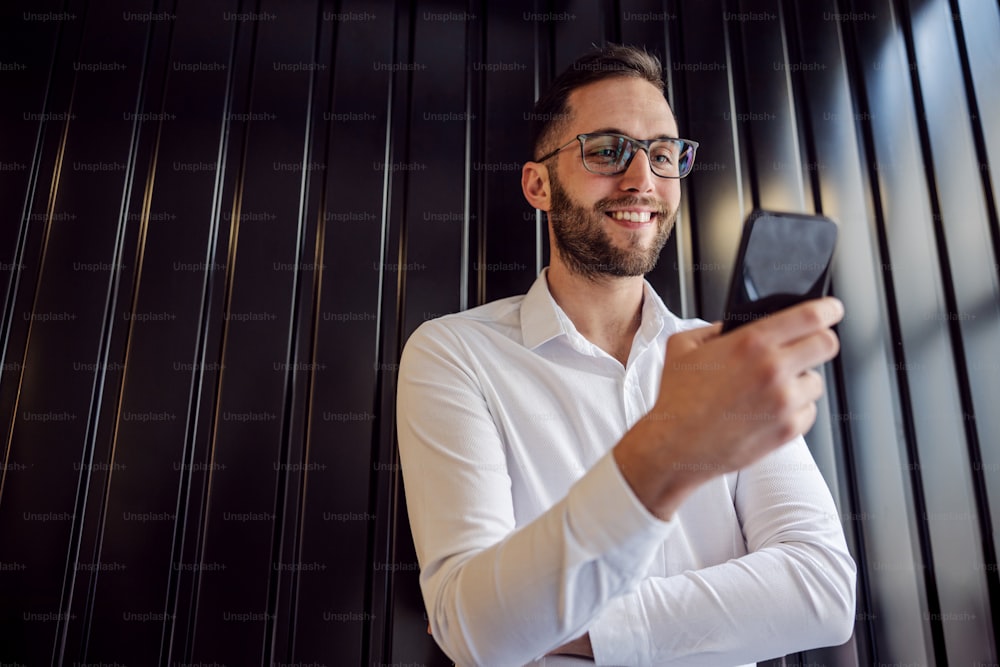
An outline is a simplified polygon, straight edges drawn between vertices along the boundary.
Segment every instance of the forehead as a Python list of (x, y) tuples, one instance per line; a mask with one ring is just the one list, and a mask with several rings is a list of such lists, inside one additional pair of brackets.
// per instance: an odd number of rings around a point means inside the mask
[(633, 137), (642, 139), (663, 136), (678, 136), (675, 118), (665, 98), (656, 87), (647, 81), (633, 77), (614, 77), (585, 85), (573, 91), (567, 100), (571, 111), (570, 130), (567, 134), (578, 134), (603, 129), (613, 128)]

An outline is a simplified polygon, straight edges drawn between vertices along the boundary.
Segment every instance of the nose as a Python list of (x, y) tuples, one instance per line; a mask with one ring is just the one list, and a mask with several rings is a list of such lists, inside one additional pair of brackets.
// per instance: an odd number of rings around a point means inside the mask
[(629, 165), (620, 176), (619, 189), (631, 192), (653, 192), (655, 188), (655, 181), (656, 177), (652, 172), (647, 151), (641, 147), (637, 147)]

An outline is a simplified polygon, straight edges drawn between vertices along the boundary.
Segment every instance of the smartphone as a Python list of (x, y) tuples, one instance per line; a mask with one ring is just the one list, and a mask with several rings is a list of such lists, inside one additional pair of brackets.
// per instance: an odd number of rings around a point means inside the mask
[(826, 216), (756, 210), (746, 220), (732, 277), (722, 329), (724, 333), (803, 301), (824, 296), (829, 288), (829, 270), (837, 239), (837, 224)]

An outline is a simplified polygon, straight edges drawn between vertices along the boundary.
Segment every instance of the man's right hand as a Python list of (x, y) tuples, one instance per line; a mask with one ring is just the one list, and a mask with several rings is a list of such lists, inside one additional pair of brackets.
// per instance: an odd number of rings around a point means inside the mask
[(821, 375), (812, 369), (837, 356), (840, 342), (830, 328), (844, 317), (843, 304), (833, 297), (805, 302), (720, 336), (721, 324), (675, 334), (668, 341), (660, 392), (653, 409), (628, 432), (613, 450), (616, 462), (636, 495), (652, 513), (667, 521), (693, 489), (709, 479), (747, 466), (809, 429), (816, 419), (816, 402), (824, 391)]

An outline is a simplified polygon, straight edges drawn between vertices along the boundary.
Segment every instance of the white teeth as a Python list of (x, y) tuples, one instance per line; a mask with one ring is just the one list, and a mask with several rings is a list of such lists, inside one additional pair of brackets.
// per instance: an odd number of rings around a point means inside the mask
[(648, 222), (651, 218), (651, 212), (646, 212), (615, 211), (611, 213), (616, 220), (627, 220), (631, 222), (641, 223), (642, 222)]

